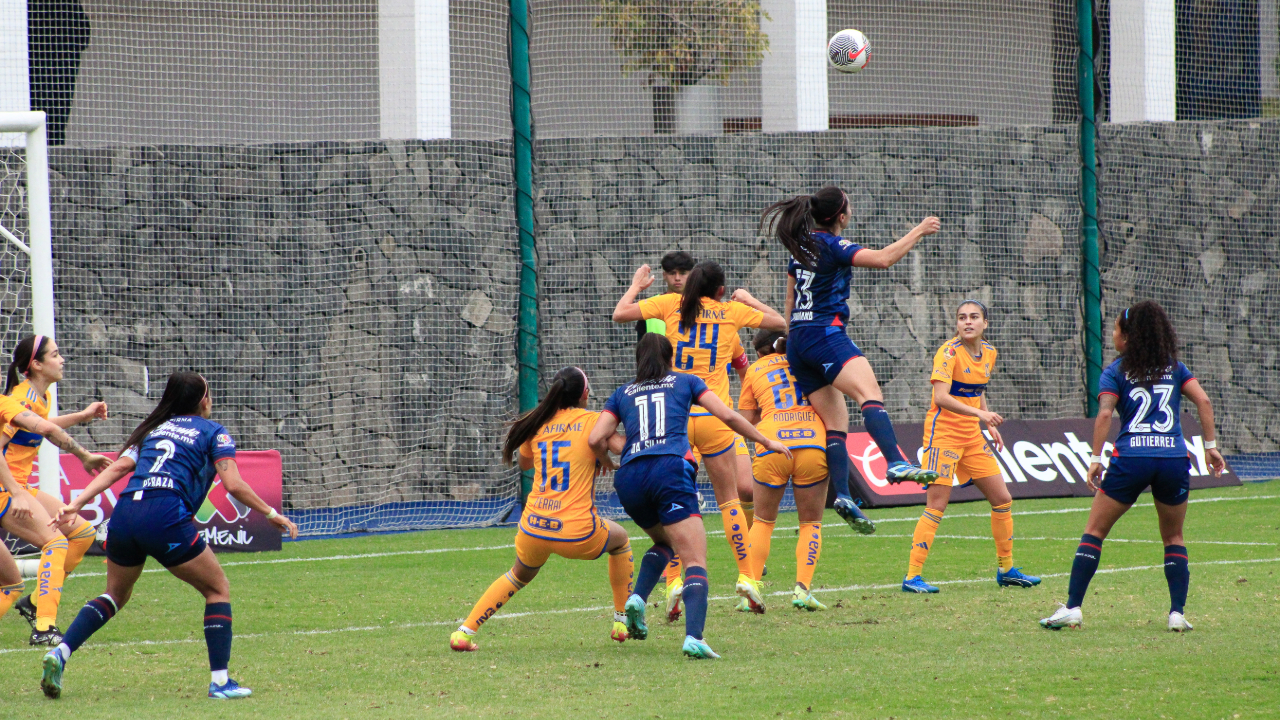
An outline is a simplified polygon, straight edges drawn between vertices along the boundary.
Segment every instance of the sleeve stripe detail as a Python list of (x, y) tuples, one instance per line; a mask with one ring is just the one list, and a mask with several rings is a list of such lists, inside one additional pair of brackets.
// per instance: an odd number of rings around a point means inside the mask
[(1117, 393), (1107, 390), (1102, 390), (1098, 392), (1099, 396), (1104, 395), (1111, 395), (1118, 398), (1121, 397)]
[(1188, 378), (1182, 383), (1182, 387), (1185, 387), (1186, 384), (1197, 379), (1193, 376)]
[(620, 419), (618, 415), (617, 415), (612, 411), (606, 408), (601, 411), (602, 415), (606, 413), (612, 416), (616, 419)]

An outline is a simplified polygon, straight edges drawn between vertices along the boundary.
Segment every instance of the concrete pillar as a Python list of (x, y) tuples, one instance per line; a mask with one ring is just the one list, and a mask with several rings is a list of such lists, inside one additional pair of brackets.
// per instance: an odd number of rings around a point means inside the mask
[(819, 131), (828, 130), (829, 115), (827, 77), (828, 71), (826, 54), (827, 30), (826, 0), (763, 0), (761, 6), (771, 19), (762, 21), (762, 27), (769, 37), (770, 47), (762, 62), (761, 74), (762, 106), (762, 128), (764, 132)]
[(1280, 3), (1275, 0), (1259, 0), (1259, 56), (1261, 93), (1264, 103), (1268, 102), (1274, 105), (1280, 105), (1280, 76), (1277, 72), (1277, 57), (1280, 51)]
[(381, 134), (382, 138), (451, 138), (449, 1), (445, 0), (379, 0), (379, 71)]
[(1112, 0), (1110, 22), (1111, 122), (1157, 121), (1176, 121), (1177, 98), (1176, 45), (1176, 0)]
[(30, 106), (28, 51), (27, 10), (26, 0), (0, 0), (0, 111), (28, 111)]

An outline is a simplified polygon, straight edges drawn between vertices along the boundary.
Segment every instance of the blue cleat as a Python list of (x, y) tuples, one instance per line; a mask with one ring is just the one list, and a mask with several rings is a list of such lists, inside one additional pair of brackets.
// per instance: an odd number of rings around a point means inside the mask
[(682, 649), (683, 654), (694, 659), (718, 659), (721, 657), (711, 649), (704, 640), (695, 638), (687, 635), (684, 642)]
[(906, 461), (900, 461), (889, 466), (886, 472), (886, 481), (893, 485), (906, 481), (913, 481), (927, 487), (931, 483), (938, 479), (938, 472), (921, 468)]
[(228, 678), (227, 682), (222, 687), (210, 682), (208, 698), (221, 700), (228, 699), (236, 699), (248, 697), (253, 693), (249, 688), (239, 686), (235, 680)]
[(917, 575), (911, 578), (904, 578), (901, 588), (903, 592), (918, 593), (924, 594), (931, 593), (938, 593), (940, 588), (930, 585), (923, 579), (921, 575)]
[(996, 578), (998, 585), (1004, 587), (1018, 587), (1029, 588), (1040, 584), (1041, 580), (1039, 577), (1027, 575), (1021, 572), (1021, 568), (1013, 567), (1009, 571), (1005, 572), (998, 570)]
[(62, 675), (65, 668), (65, 662), (56, 648), (45, 654), (42, 665), (43, 669), (41, 684), (42, 691), (49, 699), (59, 699), (62, 687)]
[(624, 610), (626, 617), (625, 625), (630, 639), (643, 640), (647, 638), (647, 626), (645, 622), (646, 603), (640, 596), (632, 594), (625, 603)]
[(833, 503), (834, 508), (838, 515), (856, 532), (866, 535), (874, 534), (877, 526), (861, 510), (852, 499), (845, 497), (837, 497)]

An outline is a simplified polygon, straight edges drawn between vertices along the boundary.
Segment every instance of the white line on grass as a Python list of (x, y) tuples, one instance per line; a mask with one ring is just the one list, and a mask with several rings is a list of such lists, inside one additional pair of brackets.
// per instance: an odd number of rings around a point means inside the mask
[[(391, 625), (353, 626), (341, 628), (304, 630), (268, 633), (253, 633), (235, 634), (238, 640), (273, 637), (306, 636), (450, 626), (460, 623), (462, 619), (409, 623)], [(612, 605), (499, 614), (491, 617), (490, 621), (502, 619), (515, 619), (524, 617), (607, 611), (613, 609)], [(189, 644), (203, 642), (203, 638), (185, 638), (170, 640), (142, 640), (95, 644), (86, 647), (92, 649)], [(868, 590), (890, 590), (900, 588), (900, 583), (885, 584), (853, 585), (841, 587), (813, 589), (814, 594)], [(1193, 563), (1193, 566), (1234, 565), (1280, 562), (1280, 557), (1244, 560), (1219, 560)], [(1100, 569), (1095, 574), (1118, 574), (1163, 569), (1163, 565), (1147, 565), (1118, 568)], [(954, 585), (988, 583), (992, 582), (990, 577), (937, 581), (934, 585)], [(29, 652), (45, 652), (46, 648), (0, 648), (0, 655)], [(737, 600), (737, 595), (710, 597), (709, 601)], [(1053, 573), (1039, 576), (1043, 578), (1069, 577), (1070, 573)], [(791, 591), (779, 591), (768, 594), (772, 596), (790, 595)]]

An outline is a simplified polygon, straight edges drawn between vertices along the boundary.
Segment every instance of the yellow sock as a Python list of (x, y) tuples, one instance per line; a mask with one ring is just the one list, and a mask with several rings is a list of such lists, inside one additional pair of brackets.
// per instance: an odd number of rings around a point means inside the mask
[(749, 553), (749, 544), (748, 533), (742, 509), (740, 500), (734, 499), (719, 506), (726, 535), (726, 539), (734, 555), (740, 575), (751, 576), (751, 563)]
[(801, 523), (796, 548), (797, 570), (797, 583), (803, 586), (806, 590), (811, 589), (813, 577), (820, 554), (822, 544), (821, 523)]
[(916, 525), (913, 535), (907, 577), (911, 578), (921, 574), (937, 530), (944, 512), (926, 508)]
[(11, 609), (13, 605), (22, 595), (25, 591), (25, 582), (20, 582), (16, 584), (5, 586), (0, 586), (0, 617), (2, 617)]
[(473, 608), (462, 627), (473, 633), (477, 631), (482, 624), (490, 618), (512, 598), (525, 584), (518, 581), (510, 570), (492, 583)]
[(57, 616), (65, 574), (64, 565), (68, 548), (68, 540), (59, 534), (42, 547), (39, 567), (35, 602), (37, 610), (37, 619), (36, 630), (41, 631), (47, 630), (56, 623)]
[(624, 611), (626, 601), (632, 592), (634, 576), (633, 555), (629, 542), (621, 548), (609, 554), (608, 563), (608, 573), (616, 612)]
[(742, 501), (740, 504), (745, 517), (748, 530), (750, 530), (754, 523), (754, 502)]
[(87, 551), (91, 547), (96, 535), (96, 528), (87, 521), (83, 521), (67, 536), (68, 542), (68, 548), (64, 565), (65, 574), (69, 575), (82, 561)]
[(749, 530), (749, 551), (751, 562), (751, 578), (757, 581), (761, 579), (764, 566), (769, 556), (771, 545), (771, 536), (777, 520), (771, 521), (757, 519)]
[(673, 554), (672, 559), (666, 568), (665, 573), (666, 584), (669, 589), (675, 584), (683, 582), (683, 566), (679, 556)]
[(993, 506), (991, 512), (991, 521), (992, 533), (996, 547), (998, 565), (1001, 571), (1007, 571), (1013, 567), (1013, 522), (1011, 512), (1012, 501), (998, 506)]

